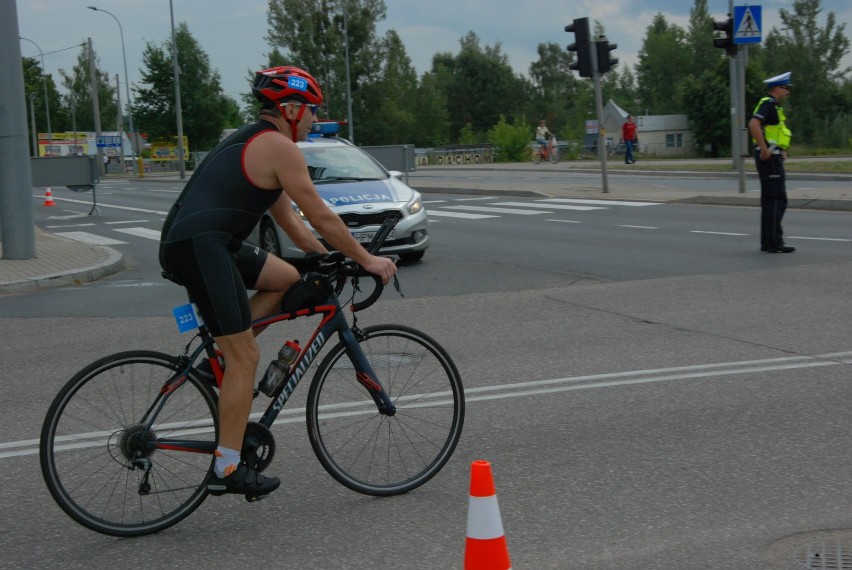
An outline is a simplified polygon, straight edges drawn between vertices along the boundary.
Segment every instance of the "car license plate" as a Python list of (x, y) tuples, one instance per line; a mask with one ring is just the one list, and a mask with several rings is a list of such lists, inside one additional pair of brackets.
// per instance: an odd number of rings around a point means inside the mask
[[(361, 243), (369, 243), (373, 239), (377, 232), (375, 231), (351, 231), (352, 235), (355, 240)], [(395, 237), (395, 230), (392, 230), (386, 239), (386, 241), (393, 240)]]

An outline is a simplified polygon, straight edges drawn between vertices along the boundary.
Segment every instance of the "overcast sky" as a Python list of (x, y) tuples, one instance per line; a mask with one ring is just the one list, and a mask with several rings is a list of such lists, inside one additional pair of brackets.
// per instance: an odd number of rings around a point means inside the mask
[[(460, 39), (471, 30), (478, 34), (482, 46), (500, 44), (515, 72), (527, 74), (531, 62), (537, 59), (536, 49), (539, 43), (554, 41), (564, 46), (573, 41), (573, 34), (564, 33), (564, 26), (575, 18), (585, 16), (603, 23), (610, 41), (619, 44), (615, 54), (623, 64), (634, 65), (648, 26), (657, 13), (663, 13), (669, 22), (687, 28), (692, 1), (688, 0), (453, 0), (386, 0), (387, 18), (378, 24), (379, 34), (393, 28), (399, 35), (418, 74), (429, 71), (433, 54), (440, 52), (458, 53)], [(146, 41), (161, 47), (171, 34), (169, 0), (18, 0), (17, 5), (20, 36), (34, 41), (43, 50), (46, 70), (60, 83), (59, 69), (71, 70), (79, 53), (78, 45), (90, 37), (102, 68), (112, 76), (119, 75), (124, 96), (124, 68), (119, 27), (109, 14), (86, 9), (91, 5), (108, 10), (119, 20), (123, 29), (128, 71), (132, 83), (138, 80)], [(235, 99), (248, 90), (247, 77), (250, 71), (263, 66), (270, 48), (264, 39), (267, 34), (267, 0), (172, 0), (175, 23), (185, 22), (221, 77), (223, 89)], [(780, 24), (779, 7), (792, 11), (793, 0), (761, 0), (763, 36)], [(852, 2), (848, 0), (822, 0), (822, 26), (827, 12), (834, 12), (839, 23), (852, 22)], [(708, 0), (710, 14), (717, 19), (724, 19), (730, 0)], [(39, 56), (38, 50), (31, 42), (21, 41), (22, 56)], [(846, 56), (845, 65), (852, 65), (852, 56)], [(852, 37), (847, 23), (846, 36)]]

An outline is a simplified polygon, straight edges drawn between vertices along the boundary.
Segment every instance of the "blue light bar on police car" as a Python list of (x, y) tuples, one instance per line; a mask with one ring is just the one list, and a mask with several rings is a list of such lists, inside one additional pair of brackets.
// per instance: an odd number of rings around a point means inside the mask
[(338, 134), (340, 129), (338, 121), (322, 121), (314, 124), (312, 128), (312, 134), (316, 134), (324, 136), (332, 136)]

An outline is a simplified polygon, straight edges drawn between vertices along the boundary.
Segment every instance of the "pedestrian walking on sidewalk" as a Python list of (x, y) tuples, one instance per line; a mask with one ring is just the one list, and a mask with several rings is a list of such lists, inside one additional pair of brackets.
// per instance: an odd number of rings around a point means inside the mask
[(625, 145), (625, 164), (632, 164), (636, 162), (633, 152), (635, 145), (638, 141), (637, 128), (632, 115), (628, 115), (625, 122), (622, 126), (622, 141)]
[(748, 124), (749, 130), (755, 144), (755, 161), (761, 187), (761, 251), (769, 253), (787, 253), (794, 252), (795, 248), (784, 245), (781, 221), (787, 207), (786, 183), (784, 164), (791, 139), (791, 132), (786, 125), (784, 112), (781, 103), (791, 93), (791, 71), (771, 78), (764, 81), (769, 94), (759, 101)]

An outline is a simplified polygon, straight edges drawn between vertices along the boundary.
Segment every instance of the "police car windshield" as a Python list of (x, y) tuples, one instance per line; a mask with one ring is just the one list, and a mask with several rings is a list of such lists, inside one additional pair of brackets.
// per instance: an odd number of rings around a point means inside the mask
[(347, 145), (333, 146), (311, 146), (301, 148), (305, 157), (312, 180), (315, 184), (371, 180), (383, 180), (388, 178), (388, 173), (371, 158), (368, 154), (356, 147)]

